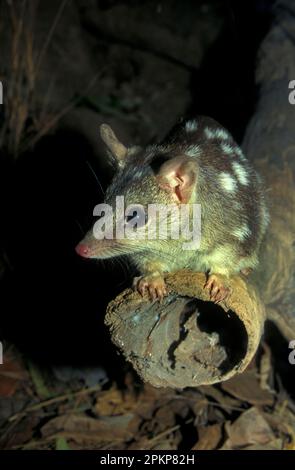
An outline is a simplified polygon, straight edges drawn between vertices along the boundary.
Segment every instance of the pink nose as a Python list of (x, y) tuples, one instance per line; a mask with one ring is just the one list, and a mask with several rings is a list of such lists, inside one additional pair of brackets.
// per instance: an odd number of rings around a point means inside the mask
[(87, 245), (79, 243), (76, 247), (75, 249), (77, 254), (83, 257), (89, 257), (90, 251), (89, 247)]

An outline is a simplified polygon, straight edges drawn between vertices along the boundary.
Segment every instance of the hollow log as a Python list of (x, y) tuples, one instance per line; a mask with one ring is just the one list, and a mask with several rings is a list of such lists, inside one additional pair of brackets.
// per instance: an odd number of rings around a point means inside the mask
[(204, 287), (206, 280), (205, 274), (182, 270), (166, 276), (165, 280), (169, 293), (160, 304), (158, 301), (151, 302), (147, 296), (143, 298), (131, 289), (127, 289), (109, 304), (105, 321), (110, 328), (113, 342), (120, 348), (142, 378), (157, 387), (172, 387), (179, 388), (215, 383), (229, 378), (237, 372), (242, 372), (251, 360), (257, 349), (263, 329), (265, 314), (264, 307), (254, 287), (239, 276), (234, 277), (231, 285), (233, 292), (228, 301), (215, 304), (210, 301), (208, 292)]
[(262, 334), (265, 317), (275, 323), (286, 339), (295, 339), (295, 258), (294, 254), (295, 236), (295, 205), (294, 182), (295, 158), (295, 106), (288, 102), (289, 82), (295, 78), (295, 19), (295, 6), (288, 0), (282, 0), (276, 3), (274, 24), (261, 46), (258, 56), (257, 79), (260, 89), (257, 110), (247, 128), (243, 144), (244, 151), (263, 177), (265, 182), (271, 221), (261, 250), (259, 268), (246, 280), (239, 276), (233, 277), (231, 283), (232, 294), (227, 303), (213, 304), (204, 289), (205, 274), (182, 271), (167, 275), (166, 280), (169, 293), (162, 303), (152, 302), (129, 289), (125, 291), (109, 304), (105, 320), (111, 331), (112, 339), (142, 378), (156, 387), (168, 387), (181, 388), (223, 381), (244, 370), (255, 354)]

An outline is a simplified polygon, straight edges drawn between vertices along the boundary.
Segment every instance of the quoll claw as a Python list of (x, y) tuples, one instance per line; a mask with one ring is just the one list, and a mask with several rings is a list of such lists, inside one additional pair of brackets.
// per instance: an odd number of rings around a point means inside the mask
[(213, 302), (218, 303), (227, 300), (231, 293), (231, 291), (229, 287), (227, 287), (219, 276), (213, 274), (211, 275), (210, 275), (204, 287), (209, 290), (210, 296), (210, 298)]
[(157, 300), (162, 301), (165, 295), (167, 295), (167, 291), (165, 282), (162, 276), (156, 275), (158, 276), (152, 275), (149, 275), (140, 277), (134, 279), (133, 287), (143, 296), (147, 293), (152, 301)]

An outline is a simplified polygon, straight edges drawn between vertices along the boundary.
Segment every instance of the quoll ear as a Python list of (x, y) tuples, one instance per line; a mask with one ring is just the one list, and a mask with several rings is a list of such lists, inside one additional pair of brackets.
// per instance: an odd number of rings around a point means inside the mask
[(184, 204), (189, 202), (190, 199), (197, 180), (198, 168), (196, 161), (186, 157), (177, 157), (169, 160), (162, 164), (158, 172), (157, 176), (160, 186), (169, 190), (173, 193), (173, 199), (178, 203)]
[(100, 134), (102, 139), (110, 151), (117, 161), (117, 162), (120, 167), (124, 166), (126, 157), (128, 152), (128, 149), (119, 141), (114, 132), (109, 125), (105, 124), (100, 125)]

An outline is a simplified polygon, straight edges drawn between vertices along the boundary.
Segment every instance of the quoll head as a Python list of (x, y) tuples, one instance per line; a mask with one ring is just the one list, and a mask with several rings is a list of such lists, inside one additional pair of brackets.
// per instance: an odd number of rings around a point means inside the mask
[(99, 220), (76, 247), (77, 253), (83, 257), (100, 259), (147, 250), (147, 245), (152, 246), (152, 240), (147, 240), (145, 236), (141, 239), (120, 238), (114, 229), (103, 238), (97, 239), (94, 228), (103, 224), (115, 227), (116, 221), (116, 208), (118, 204), (118, 196), (124, 203), (124, 208), (128, 210), (121, 219), (121, 223), (136, 227), (136, 231), (146, 232), (148, 225), (152, 222), (148, 216), (148, 208), (150, 204), (177, 205), (190, 203), (197, 179), (197, 166), (195, 161), (182, 153), (180, 148), (172, 145), (155, 145), (144, 148), (136, 147), (126, 147), (117, 137), (109, 125), (103, 123), (100, 128), (101, 137), (107, 147), (109, 156), (115, 165), (116, 172), (111, 183), (106, 192), (104, 203), (108, 205), (112, 210), (103, 211)]

